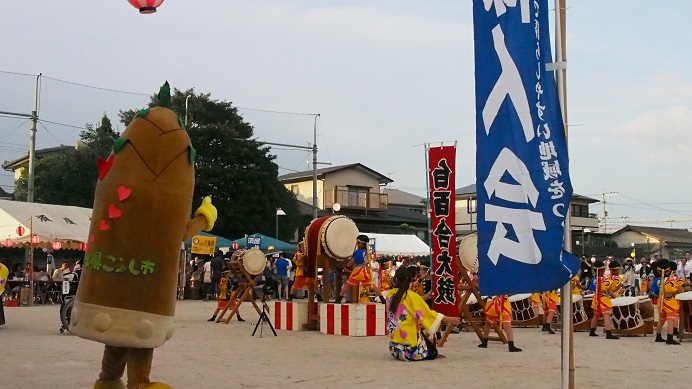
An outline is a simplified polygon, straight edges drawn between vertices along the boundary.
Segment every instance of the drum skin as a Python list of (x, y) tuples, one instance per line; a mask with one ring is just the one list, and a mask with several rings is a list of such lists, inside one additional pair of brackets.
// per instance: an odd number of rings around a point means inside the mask
[(462, 238), (459, 248), (459, 252), (458, 256), (464, 267), (469, 271), (473, 273), (478, 273), (478, 251), (477, 246), (478, 242), (476, 233), (473, 233)]
[(254, 248), (246, 251), (241, 257), (242, 263), (243, 261), (243, 266), (248, 273), (252, 275), (256, 275), (261, 274), (266, 266), (267, 261), (264, 253), (260, 249)]
[(357, 226), (351, 219), (344, 216), (332, 216), (323, 223), (320, 232), (320, 242), (325, 253), (330, 257), (337, 260), (346, 260), (353, 256), (355, 242), (359, 233)]

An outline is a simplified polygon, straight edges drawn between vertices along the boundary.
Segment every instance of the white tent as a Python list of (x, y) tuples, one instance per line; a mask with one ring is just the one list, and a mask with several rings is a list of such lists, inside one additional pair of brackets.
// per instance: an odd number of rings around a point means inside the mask
[(430, 247), (415, 235), (366, 233), (362, 233), (368, 236), (371, 240), (374, 239), (374, 242), (376, 253), (381, 256), (426, 256), (430, 255)]
[[(46, 248), (51, 247), (54, 241), (60, 241), (63, 249), (79, 249), (82, 243), (87, 243), (92, 211), (91, 209), (72, 206), (21, 202), (5, 200), (0, 200), (0, 245), (10, 238), (13, 247), (21, 247), (28, 246), (30, 242), (30, 221), (33, 217), (33, 233), (38, 236), (39, 240), (37, 247)], [(16, 231), (20, 225), (24, 228), (24, 234), (19, 236)]]

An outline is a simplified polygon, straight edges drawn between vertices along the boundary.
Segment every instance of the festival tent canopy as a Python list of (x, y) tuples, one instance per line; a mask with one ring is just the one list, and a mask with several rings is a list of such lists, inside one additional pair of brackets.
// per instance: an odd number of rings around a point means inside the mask
[[(296, 253), (296, 246), (292, 244), (273, 238), (257, 233), (253, 234), (245, 237), (234, 240), (233, 243), (237, 243), (240, 248), (246, 248), (247, 238), (259, 238), (260, 245), (260, 249), (266, 252), (268, 251), (275, 252), (287, 252)], [(274, 247), (270, 250), (269, 247)]]
[(366, 235), (372, 240), (374, 237), (375, 252), (380, 256), (430, 256), (430, 247), (415, 235), (390, 234), (364, 233)]
[[(59, 241), (63, 249), (80, 249), (81, 243), (87, 243), (91, 219), (92, 210), (88, 208), (50, 204), (32, 203), (4, 200), (0, 200), (0, 244), (10, 239), (13, 247), (26, 247), (30, 245), (31, 235), (31, 222), (33, 218), (33, 234), (38, 236), (39, 242), (35, 247), (44, 248), (51, 248), (54, 241)], [(19, 236), (17, 230), (20, 225), (24, 230), (23, 235)]]

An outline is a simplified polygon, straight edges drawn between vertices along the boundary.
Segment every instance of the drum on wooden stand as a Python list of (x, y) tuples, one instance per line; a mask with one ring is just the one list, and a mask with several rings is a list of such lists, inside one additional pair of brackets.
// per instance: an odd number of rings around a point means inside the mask
[(467, 300), (467, 305), (468, 303), (470, 313), (474, 317), (482, 318), (484, 315), (484, 302), (479, 303), (475, 295), (476, 294), (471, 294)]
[(676, 298), (680, 304), (681, 309), (680, 314), (683, 321), (683, 328), (685, 332), (692, 332), (692, 291), (676, 294)]
[(478, 242), (476, 233), (472, 233), (462, 238), (459, 246), (458, 255), (461, 262), (464, 267), (469, 271), (473, 273), (478, 273), (478, 251), (477, 246)]
[(517, 321), (528, 321), (534, 319), (538, 316), (538, 312), (535, 311), (532, 299), (532, 294), (527, 293), (525, 294), (517, 294), (513, 295), (508, 298), (510, 305), (512, 309), (512, 320)]
[(349, 218), (345, 216), (332, 216), (323, 223), (320, 232), (320, 242), (326, 255), (334, 259), (341, 261), (347, 260), (353, 255), (356, 241), (359, 231), (355, 223)]
[(654, 321), (654, 307), (651, 300), (648, 296), (638, 296), (639, 302), (639, 307), (642, 318), (645, 321)]
[(261, 274), (266, 266), (267, 261), (264, 253), (259, 248), (252, 248), (247, 250), (243, 249), (236, 250), (232, 255), (231, 260), (232, 263), (240, 263), (242, 266), (250, 275), (255, 276)]
[(620, 330), (633, 330), (643, 325), (644, 321), (641, 315), (639, 307), (639, 299), (636, 297), (621, 297), (610, 300), (612, 301), (612, 312), (611, 317), (614, 328)]
[[(589, 320), (589, 317), (588, 317), (584, 307), (584, 299), (582, 295), (572, 294), (572, 323), (575, 325), (581, 324)], [(561, 315), (561, 298), (557, 304), (557, 312)]]

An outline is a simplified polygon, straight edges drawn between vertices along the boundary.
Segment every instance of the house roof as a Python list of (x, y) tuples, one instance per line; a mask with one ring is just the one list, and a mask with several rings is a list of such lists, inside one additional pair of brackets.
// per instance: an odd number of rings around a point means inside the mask
[(424, 207), (425, 202), (425, 198), (406, 192), (402, 191), (398, 189), (390, 188), (385, 187), (382, 192), (388, 196), (388, 204), (404, 205)]
[[(393, 182), (390, 178), (360, 163), (354, 163), (345, 165), (333, 166), (325, 168), (316, 169), (318, 178), (324, 177), (325, 175), (339, 171), (349, 169), (361, 169), (377, 177), (381, 184), (387, 184)], [(313, 177), (313, 171), (311, 170), (301, 172), (291, 173), (279, 176), (278, 179), (281, 182), (295, 182), (310, 179)]]
[(650, 236), (667, 243), (679, 243), (692, 244), (692, 233), (686, 229), (666, 228), (642, 226), (637, 226), (627, 225), (613, 234), (615, 236), (627, 231), (631, 231)]
[[(74, 148), (74, 146), (61, 145), (54, 147), (46, 148), (35, 150), (35, 158), (40, 158), (52, 154), (65, 151)], [(13, 171), (19, 168), (23, 164), (28, 162), (29, 158), (28, 152), (27, 154), (17, 159), (9, 161), (5, 161), (2, 166), (3, 169), (9, 171)]]
[(2, 188), (0, 186), (0, 199), (12, 199), (13, 195), (7, 192)]
[[(477, 193), (476, 184), (472, 184), (456, 189), (455, 192), (456, 197), (462, 196), (473, 195)], [(589, 203), (594, 203), (599, 202), (599, 200), (589, 197), (573, 193), (572, 199), (580, 200)]]

